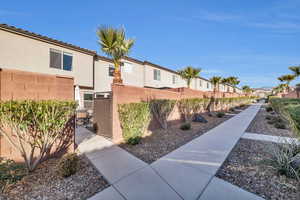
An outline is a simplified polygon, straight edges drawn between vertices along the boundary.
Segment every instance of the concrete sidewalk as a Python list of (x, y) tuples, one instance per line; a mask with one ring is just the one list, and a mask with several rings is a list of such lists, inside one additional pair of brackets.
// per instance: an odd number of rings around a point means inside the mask
[(206, 199), (233, 199), (263, 199), (251, 193), (250, 193), (219, 179), (214, 176), (236, 143), (242, 135), (260, 108), (261, 104), (254, 104), (244, 111), (211, 130), (206, 133), (149, 165), (138, 159), (133, 156), (104, 138), (90, 133), (87, 129), (79, 128), (76, 131), (76, 140), (80, 152), (85, 153), (94, 165), (110, 183), (110, 187), (90, 198), (91, 200), (102, 199), (106, 199), (149, 200), (169, 200), (183, 199), (187, 200)]
[(269, 142), (278, 143), (289, 143), (289, 144), (293, 143), (300, 144), (300, 143), (299, 139), (295, 138), (279, 136), (266, 135), (262, 134), (251, 133), (245, 132), (245, 133), (242, 137), (242, 138), (247, 139), (253, 140), (257, 140)]

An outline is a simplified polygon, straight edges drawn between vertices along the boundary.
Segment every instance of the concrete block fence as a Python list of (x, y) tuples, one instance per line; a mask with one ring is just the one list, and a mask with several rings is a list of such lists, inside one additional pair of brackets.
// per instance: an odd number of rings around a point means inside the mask
[[(110, 138), (117, 143), (123, 141), (122, 131), (119, 119), (118, 106), (120, 104), (134, 103), (156, 99), (163, 99), (178, 100), (190, 98), (212, 98), (210, 97), (221, 98), (240, 97), (244, 96), (243, 94), (224, 92), (213, 92), (209, 91), (207, 92), (194, 90), (187, 88), (158, 89), (148, 88), (143, 88), (131, 86), (119, 85), (112, 85), (112, 94), (110, 98), (103, 98), (95, 99), (94, 104), (94, 119), (97, 129), (97, 134)], [(182, 117), (176, 105), (174, 109), (170, 115), (168, 120), (170, 125), (175, 125), (182, 122)], [(159, 128), (158, 122), (153, 118), (148, 128), (149, 130), (153, 130)], [(220, 110), (220, 106), (215, 107), (215, 111)]]

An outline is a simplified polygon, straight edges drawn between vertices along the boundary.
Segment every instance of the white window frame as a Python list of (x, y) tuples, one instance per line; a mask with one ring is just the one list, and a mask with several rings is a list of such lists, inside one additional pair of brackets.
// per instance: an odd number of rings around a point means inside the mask
[(157, 69), (153, 69), (153, 79), (157, 81), (161, 81), (161, 70)]
[[(49, 51), (49, 67), (53, 69), (61, 70), (66, 71), (71, 71), (69, 72), (73, 71), (74, 66), (73, 65), (73, 54), (65, 51), (52, 48), (50, 48)], [(51, 63), (51, 59), (50, 57), (51, 51), (54, 52), (59, 53), (61, 57), (61, 61), (60, 66), (61, 64), (60, 68), (52, 67), (50, 63)], [(67, 70), (63, 69), (64, 57), (64, 55), (67, 55), (72, 56), (72, 63), (71, 70)]]

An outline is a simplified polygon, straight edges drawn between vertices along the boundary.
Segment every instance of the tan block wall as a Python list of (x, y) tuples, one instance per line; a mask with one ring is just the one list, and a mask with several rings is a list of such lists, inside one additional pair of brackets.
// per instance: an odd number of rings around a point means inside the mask
[(27, 72), (16, 70), (12, 70), (2, 69), (0, 72), (0, 100), (22, 100), (26, 99), (41, 100), (53, 99), (64, 100), (74, 100), (74, 81), (72, 77), (65, 77), (53, 75), (49, 75), (37, 73)]
[[(174, 88), (161, 90), (161, 89), (142, 88), (138, 87), (121, 85), (112, 85), (112, 99), (105, 99), (109, 105), (105, 106), (102, 105), (100, 99), (95, 105), (94, 111), (95, 115), (95, 121), (98, 127), (105, 122), (105, 126), (99, 129), (98, 134), (105, 135), (112, 138), (113, 141), (117, 143), (123, 141), (121, 125), (119, 120), (118, 105), (121, 104), (131, 103), (144, 101), (148, 101), (152, 99), (169, 99), (178, 100), (186, 98), (209, 98), (213, 96), (217, 98), (228, 97), (237, 97), (242, 95), (231, 93), (215, 92), (217, 93), (210, 92), (206, 92), (185, 88)], [(182, 121), (181, 114), (176, 106), (173, 111), (169, 117), (168, 122), (171, 126), (177, 124)], [(154, 118), (150, 123), (148, 129), (152, 130), (160, 127), (158, 123)], [(109, 127), (106, 125), (109, 124)]]

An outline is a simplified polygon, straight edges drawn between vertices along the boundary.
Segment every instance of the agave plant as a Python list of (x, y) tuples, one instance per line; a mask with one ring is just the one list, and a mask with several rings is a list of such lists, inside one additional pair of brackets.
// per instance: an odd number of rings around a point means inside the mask
[(187, 85), (189, 89), (190, 88), (191, 80), (199, 76), (199, 75), (201, 71), (201, 69), (199, 68), (194, 68), (191, 66), (187, 66), (187, 67), (183, 69), (178, 71), (178, 72), (182, 79), (186, 80), (187, 81)]
[(118, 29), (115, 28), (102, 26), (98, 28), (97, 33), (99, 39), (98, 43), (100, 44), (101, 48), (102, 51), (110, 57), (111, 57), (114, 63), (115, 69), (114, 74), (114, 78), (113, 82), (116, 83), (122, 84), (121, 71), (120, 72), (121, 60), (122, 58), (129, 54), (130, 50), (134, 44), (134, 40), (132, 39), (126, 39), (125, 31), (123, 27)]

